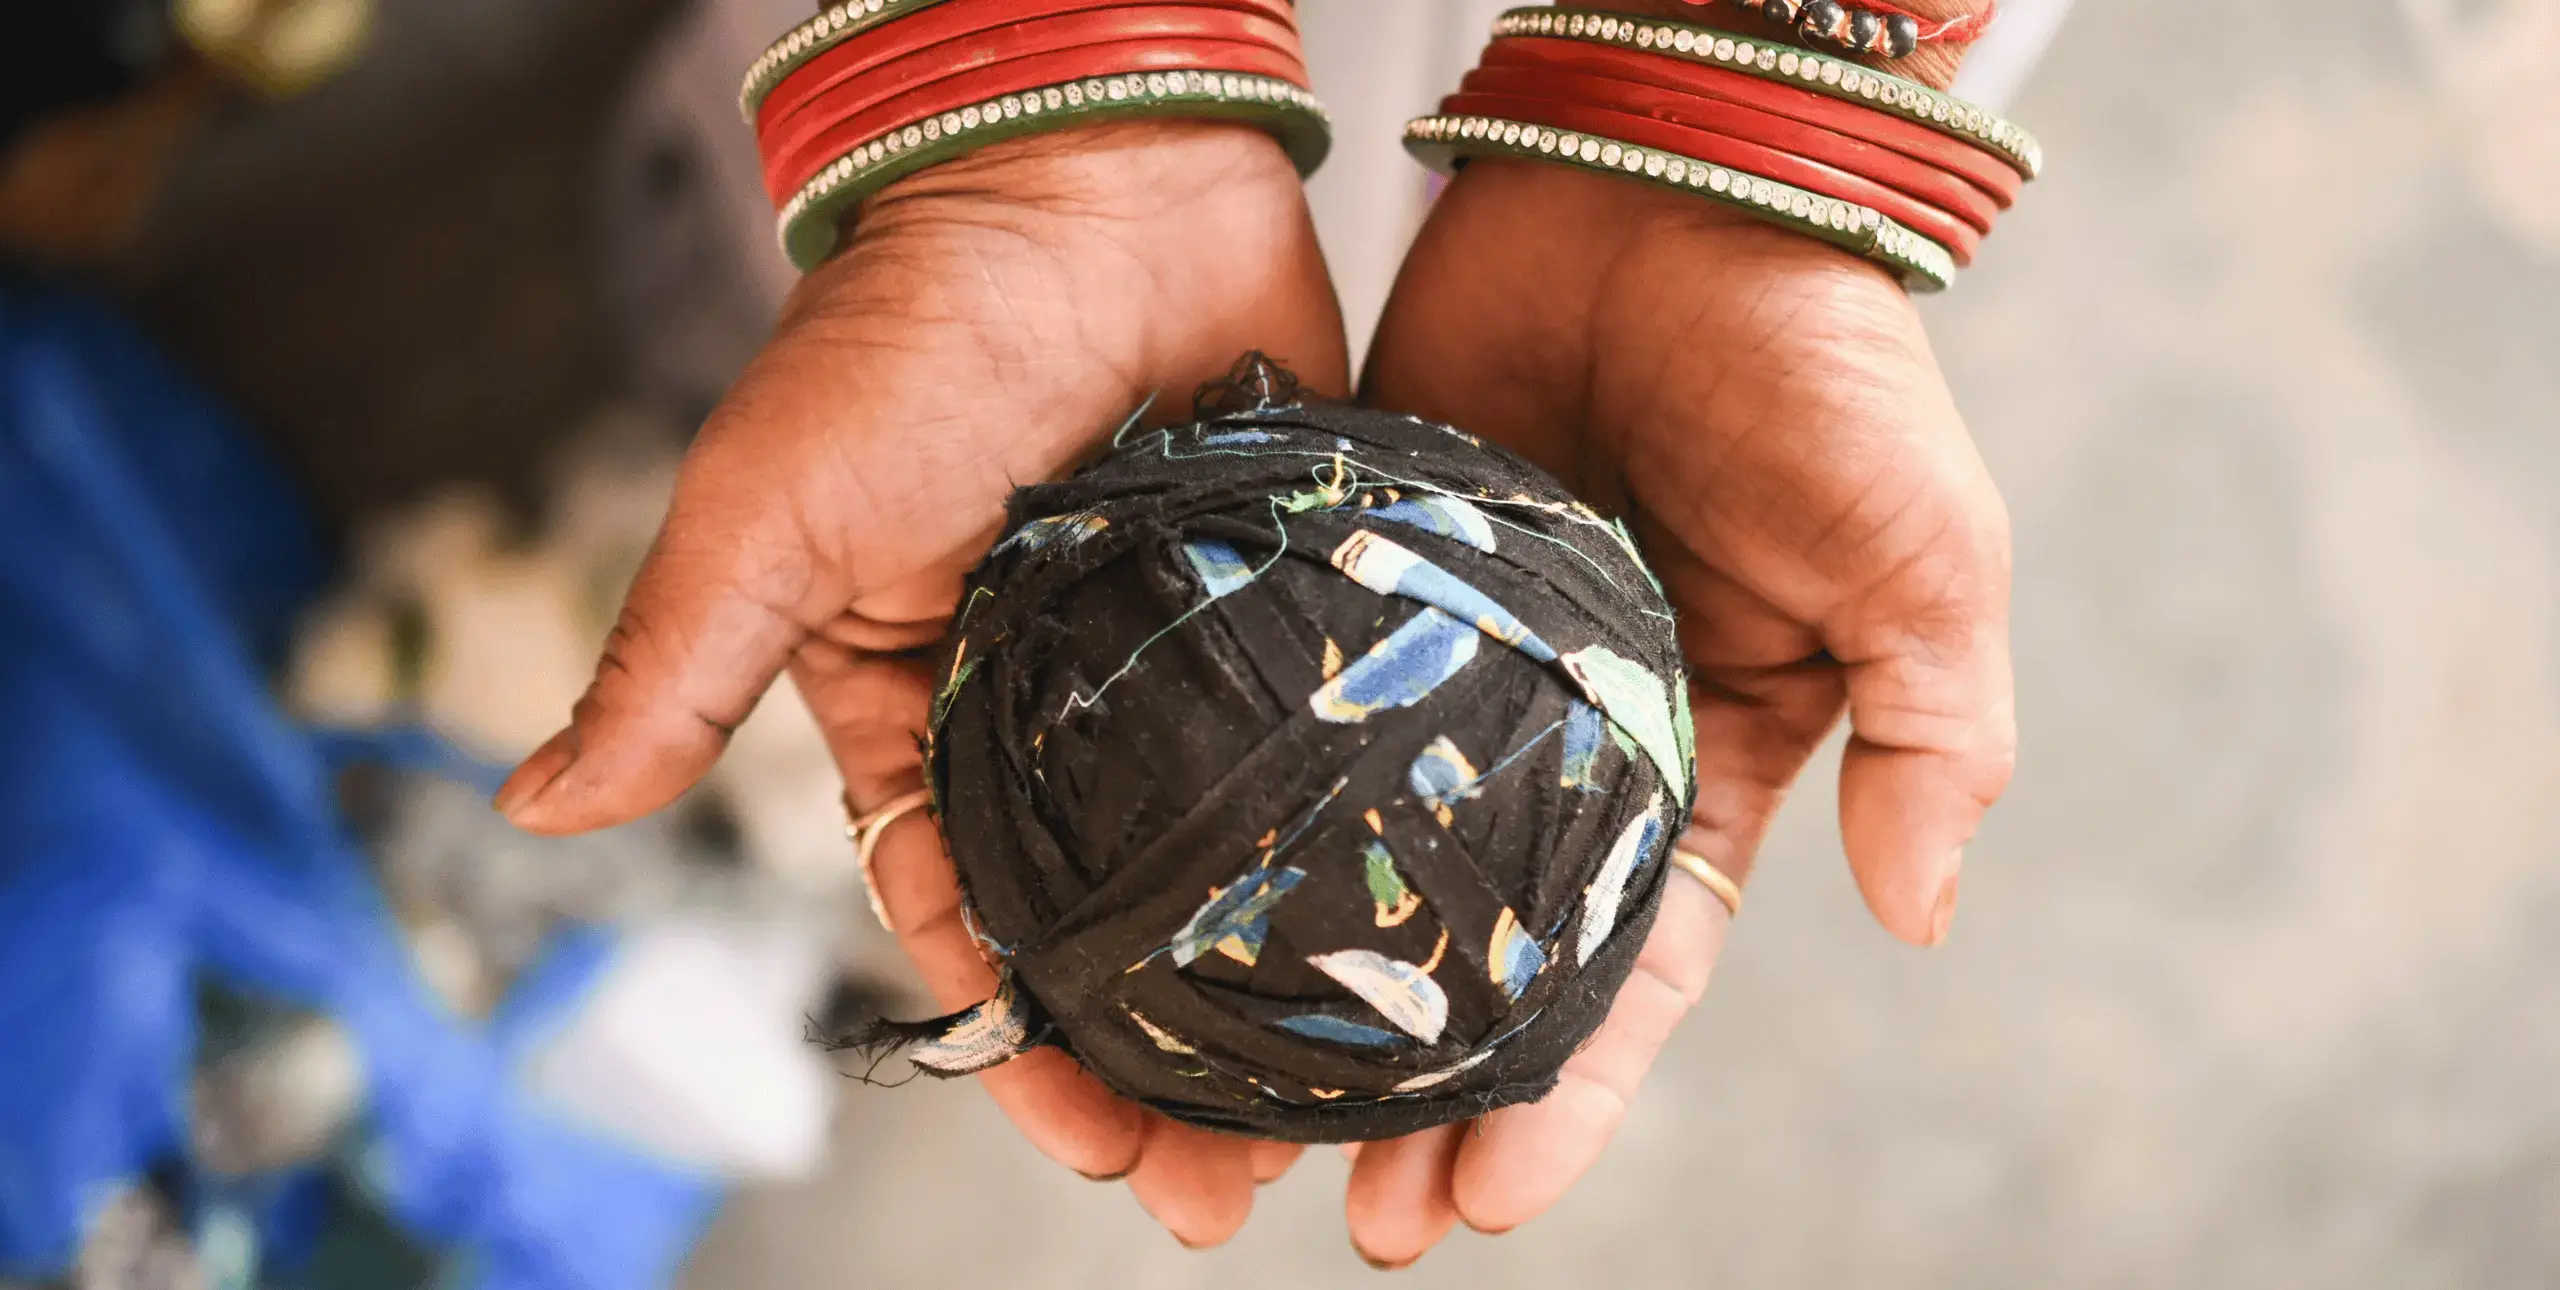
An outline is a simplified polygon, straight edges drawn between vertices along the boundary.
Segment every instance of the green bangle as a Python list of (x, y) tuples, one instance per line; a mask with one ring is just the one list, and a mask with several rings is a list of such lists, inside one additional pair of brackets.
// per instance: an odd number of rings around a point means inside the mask
[(861, 33), (938, 4), (944, 0), (843, 0), (785, 33), (751, 64), (740, 89), (739, 104), (742, 116), (752, 125), (758, 108), (772, 89), (799, 67), (826, 50)]
[(1233, 121), (1258, 126), (1274, 136), (1303, 175), (1313, 173), (1330, 149), (1330, 120), (1314, 95), (1289, 82), (1259, 75), (1202, 70), (1118, 75), (1023, 90), (890, 130), (838, 156), (784, 204), (778, 217), (783, 253), (804, 272), (815, 267), (836, 249), (841, 220), (863, 200), (901, 178), (1002, 140), (1114, 121), (1161, 119)]
[(2031, 180), (2040, 172), (2044, 155), (2040, 143), (2024, 129), (1964, 99), (1842, 58), (1781, 43), (1738, 37), (1706, 27), (1585, 9), (1537, 7), (1508, 10), (1493, 24), (1493, 37), (1549, 37), (1613, 45), (1745, 74), (1870, 107), (1994, 151)]
[(1951, 284), (1956, 270), (1946, 248), (1865, 206), (1838, 200), (1740, 170), (1582, 132), (1562, 131), (1527, 123), (1480, 116), (1430, 116), (1409, 123), (1404, 140), (1408, 152), (1438, 172), (1449, 173), (1463, 158), (1501, 156), (1573, 165), (1716, 200), (1783, 227), (1827, 242), (1894, 269), (1915, 290), (1938, 290)]

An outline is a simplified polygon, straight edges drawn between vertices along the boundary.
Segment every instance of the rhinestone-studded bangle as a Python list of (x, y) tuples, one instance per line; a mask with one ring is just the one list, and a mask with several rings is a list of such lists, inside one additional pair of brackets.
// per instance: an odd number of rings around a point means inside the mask
[(1734, 170), (1858, 208), (1873, 208), (1883, 220), (1896, 223), (1945, 248), (1959, 269), (1973, 262), (1984, 235), (1944, 210), (1879, 183), (1810, 160), (1791, 150), (1662, 120), (1618, 100), (1557, 99), (1463, 92), (1442, 100), (1439, 115), (1517, 121), (1583, 137), (1592, 137), (1651, 153)]
[(765, 96), (794, 70), (818, 54), (862, 32), (944, 2), (940, 0), (844, 0), (796, 26), (776, 41), (749, 66), (740, 91), (739, 104), (742, 117), (751, 124)]
[(1447, 174), (1462, 158), (1504, 156), (1574, 165), (1710, 198), (1871, 259), (1896, 271), (1915, 289), (1941, 289), (1952, 283), (1956, 266), (1948, 250), (1868, 207), (1838, 200), (1743, 171), (1585, 133), (1560, 131), (1530, 123), (1484, 116), (1428, 116), (1409, 123), (1405, 136), (1407, 150), (1434, 169)]
[[(1117, 0), (996, 0), (989, 10), (952, 4), (856, 42), (848, 42), (795, 72), (769, 96), (759, 114), (757, 136), (769, 195), (779, 204), (828, 162), (880, 131), (1033, 86), (1134, 73), (1214, 68), (1304, 82), (1304, 61), (1291, 25), (1208, 5), (1132, 6)], [(933, 39), (934, 20), (942, 16), (1069, 6), (1087, 8)], [(873, 41), (885, 37), (911, 41), (920, 35), (927, 39), (882, 62), (842, 58), (874, 52)]]
[[(1635, 114), (1659, 125), (1697, 130), (1770, 149), (1880, 185), (1958, 219), (1980, 235), (1991, 232), (2001, 208), (1997, 198), (1941, 167), (1776, 113), (1761, 111), (1666, 86), (1559, 67), (1520, 64), (1478, 67), (1462, 81), (1460, 96), (1483, 94), (1539, 100), (1579, 100)], [(1563, 121), (1495, 104), (1442, 102), (1443, 114), (1480, 114), (1537, 119), (1557, 127), (1591, 128), (1647, 146), (1657, 144), (1714, 162), (1727, 162), (1783, 179), (1787, 175), (1740, 157), (1724, 158), (1692, 150), (1675, 139), (1651, 139), (1601, 122)], [(1840, 192), (1836, 197), (1859, 202), (1857, 193)], [(1890, 208), (1879, 202), (1865, 202), (1889, 213)]]
[(2011, 164), (1987, 149), (1873, 108), (1729, 70), (1591, 42), (1521, 36), (1489, 43), (1471, 77), (1503, 69), (1561, 69), (1608, 77), (1675, 92), (1686, 98), (1715, 101), (1783, 118), (1893, 152), (1936, 169), (1983, 192), (2002, 210), (2014, 205), (2027, 181)]
[(1704, 65), (1725, 68), (1872, 107), (1988, 149), (2032, 179), (2042, 169), (2042, 145), (2025, 130), (1976, 105), (1924, 85), (1827, 54), (1767, 41), (1757, 41), (1689, 24), (1582, 9), (1536, 7), (1509, 10), (1494, 22), (1494, 37), (1542, 36), (1593, 42), (1649, 52)]
[(1330, 147), (1329, 120), (1317, 99), (1304, 88), (1274, 77), (1202, 69), (1108, 76), (1023, 89), (962, 109), (939, 113), (885, 132), (846, 151), (818, 172), (783, 205), (778, 220), (783, 252), (803, 271), (814, 267), (836, 248), (839, 220), (865, 198), (898, 179), (1001, 140), (1110, 121), (1169, 118), (1235, 121), (1259, 126), (1274, 135), (1302, 173), (1312, 173)]

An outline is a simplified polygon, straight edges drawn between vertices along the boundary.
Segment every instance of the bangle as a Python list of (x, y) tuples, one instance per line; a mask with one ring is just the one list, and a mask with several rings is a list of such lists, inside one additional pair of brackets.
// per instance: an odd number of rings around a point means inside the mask
[(852, 37), (944, 2), (940, 0), (845, 0), (808, 19), (775, 40), (747, 69), (739, 95), (740, 117), (752, 125), (764, 98), (786, 77), (817, 55)]
[(1709, 163), (1877, 213), (1939, 245), (1960, 266), (1970, 263), (1981, 239), (1980, 232), (1940, 209), (1859, 176), (1772, 148), (1585, 101), (1560, 101), (1463, 92), (1444, 101), (1441, 115), (1518, 121), (1603, 140), (1602, 149), (1613, 143)]
[[(1123, 3), (1113, 9), (1068, 14), (1010, 26), (908, 54), (816, 95), (797, 95), (797, 78), (768, 99), (768, 124), (759, 131), (769, 195), (778, 201), (845, 145), (883, 126), (869, 116), (882, 106), (932, 86), (955, 86), (974, 75), (992, 76), (991, 89), (961, 89), (955, 106), (1023, 84), (1046, 84), (1113, 72), (1216, 65), (1213, 51), (1227, 43), (1269, 48), (1281, 61), (1256, 63), (1233, 69), (1285, 74), (1302, 65), (1292, 28), (1250, 14), (1166, 4), (1133, 6)], [(1117, 45), (1192, 51), (1170, 63), (1089, 70), (1080, 65), (1046, 69), (1028, 64), (1033, 59), (1067, 60), (1074, 52)], [(798, 111), (777, 115), (772, 108), (793, 94)], [(801, 75), (819, 77), (823, 68), (812, 62)], [(995, 70), (1008, 64), (1020, 64), (1011, 72)]]
[(1990, 194), (1941, 169), (1843, 135), (1749, 108), (1614, 77), (1575, 72), (1511, 67), (1481, 67), (1467, 75), (1461, 91), (1572, 102), (1604, 102), (1668, 122), (1773, 149), (1868, 179), (1954, 216), (1982, 234), (1990, 232), (2000, 206)]
[[(1075, 34), (1073, 14), (1085, 21), (1127, 24), (1133, 39), (1147, 14), (1178, 16), (1197, 11), (1228, 11), (1257, 15), (1276, 25), (1294, 49), (1293, 11), (1286, 0), (1158, 0), (1134, 5), (1130, 0), (983, 0), (979, 3), (946, 5), (860, 35), (848, 35), (826, 49), (795, 62), (785, 85), (776, 85), (763, 96), (750, 123), (765, 134), (830, 91), (855, 78), (871, 79), (889, 74), (903, 61), (946, 45), (968, 50), (985, 63), (1044, 49), (1096, 42)], [(1060, 19), (1070, 20), (1061, 28), (1050, 25)], [(1053, 39), (1041, 33), (1059, 31)]]
[(839, 120), (787, 156), (768, 158), (768, 192), (779, 204), (807, 187), (839, 159), (867, 150), (870, 143), (915, 126), (930, 143), (940, 134), (975, 128), (964, 121), (971, 108), (1004, 114), (1003, 99), (1018, 94), (1017, 87), (1061, 87), (1061, 103), (1051, 106), (1044, 95), (1038, 110), (1023, 113), (1070, 128), (1060, 113), (1088, 107), (1085, 82), (1092, 81), (1092, 97), (1104, 103), (1127, 101), (1126, 89), (1115, 101), (1110, 92), (1110, 78), (1211, 68), (1285, 80), (1298, 64), (1265, 47), (1223, 41), (1163, 42), (1138, 41), (1058, 50), (1014, 60), (924, 85)]
[[(1095, 71), (1094, 75), (1020, 86), (968, 107), (918, 115), (851, 146), (796, 189), (780, 210), (780, 237), (785, 254), (801, 269), (813, 268), (835, 250), (841, 217), (865, 198), (898, 179), (1003, 139), (1109, 121), (1140, 119), (1228, 120), (1255, 125), (1272, 133), (1303, 174), (1318, 166), (1329, 146), (1328, 119), (1311, 93), (1281, 76), (1221, 67)], [(1227, 62), (1248, 62), (1257, 51), (1244, 50)], [(1143, 51), (1124, 61), (1150, 62)]]
[(1978, 106), (1923, 85), (1826, 54), (1766, 41), (1754, 41), (1686, 23), (1635, 18), (1590, 10), (1539, 7), (1509, 10), (1494, 22), (1495, 37), (1548, 36), (1635, 49), (1795, 87), (1877, 111), (1986, 148), (2031, 180), (2042, 170), (2042, 147), (2028, 132)]
[(1291, 0), (843, 0), (785, 35), (751, 65), (740, 92), (740, 107), (756, 127), (766, 189), (778, 208), (778, 238), (788, 259), (807, 271), (837, 248), (844, 219), (869, 197), (903, 177), (1005, 139), (1115, 121), (1147, 119), (1231, 120), (1269, 132), (1303, 174), (1316, 168), (1330, 146), (1328, 119), (1308, 89)]
[(1419, 159), (1444, 173), (1462, 156), (1506, 156), (1566, 164), (1636, 179), (1717, 200), (1883, 264), (1896, 271), (1915, 289), (1940, 289), (1950, 284), (1956, 267), (1946, 249), (1868, 207), (1834, 199), (1738, 169), (1607, 138), (1494, 117), (1441, 115), (1420, 118), (1406, 127), (1406, 148)]
[(1607, 75), (1752, 108), (1883, 147), (1951, 173), (1986, 192), (2003, 210), (2014, 203), (2024, 181), (2019, 171), (1997, 155), (1977, 145), (1866, 107), (1708, 64), (1629, 56), (1617, 47), (1590, 42), (1540, 37), (1517, 37), (1498, 40), (1483, 53), (1481, 67), (1514, 66), (1555, 67)]

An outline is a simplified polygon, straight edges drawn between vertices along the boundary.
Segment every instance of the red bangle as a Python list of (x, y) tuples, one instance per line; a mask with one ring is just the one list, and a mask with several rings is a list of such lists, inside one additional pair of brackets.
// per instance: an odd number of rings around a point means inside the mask
[[(926, 9), (843, 41), (799, 66), (766, 95), (753, 121), (760, 136), (850, 78), (867, 76), (909, 56), (970, 37), (1025, 28), (1044, 19), (1097, 10), (1129, 11), (1140, 8), (1125, 0), (980, 0)], [(1154, 0), (1158, 7), (1220, 9), (1255, 14), (1284, 25), (1294, 22), (1293, 9), (1283, 0)], [(1066, 38), (1053, 47), (1093, 42)]]
[(1300, 59), (1267, 45), (1240, 41), (1143, 39), (1121, 41), (1029, 55), (929, 83), (849, 117), (836, 119), (786, 156), (769, 152), (766, 171), (769, 195), (779, 204), (787, 201), (838, 157), (895, 127), (908, 125), (977, 105), (989, 99), (1027, 88), (1095, 78), (1176, 70), (1229, 72), (1274, 78), (1304, 87), (1305, 72)]
[(2016, 167), (1993, 151), (1873, 109), (1810, 91), (1683, 59), (1625, 51), (1613, 46), (1549, 37), (1511, 37), (1496, 41), (1485, 51), (1480, 66), (1538, 66), (1610, 76), (1752, 108), (1886, 148), (1957, 175), (1988, 193), (2003, 210), (2015, 203), (2024, 182)]
[[(1217, 41), (1264, 45), (1297, 59), (1293, 29), (1248, 13), (1175, 4), (1117, 8), (1066, 14), (1017, 24), (928, 48), (875, 67), (862, 76), (841, 80), (832, 90), (802, 99), (799, 109), (758, 134), (770, 187), (810, 158), (811, 141), (832, 138), (836, 128), (847, 120), (866, 116), (879, 105), (934, 84), (1033, 57), (1132, 41), (1180, 42)], [(777, 89), (777, 96), (793, 90), (796, 76)], [(1045, 83), (1070, 77), (1043, 77), (1025, 84)]]
[(1598, 104), (1789, 153), (1882, 184), (1950, 213), (1984, 234), (1990, 231), (1999, 209), (1987, 193), (1948, 173), (1861, 141), (1756, 110), (1611, 77), (1576, 72), (1520, 67), (1481, 67), (1466, 76), (1461, 92)]
[(1495, 117), (1611, 138), (1763, 176), (1838, 201), (1868, 207), (1945, 247), (1959, 267), (1970, 263), (1980, 244), (1981, 233), (1946, 212), (1865, 178), (1771, 148), (1669, 122), (1583, 103), (1501, 95), (1461, 93), (1443, 101), (1442, 115)]

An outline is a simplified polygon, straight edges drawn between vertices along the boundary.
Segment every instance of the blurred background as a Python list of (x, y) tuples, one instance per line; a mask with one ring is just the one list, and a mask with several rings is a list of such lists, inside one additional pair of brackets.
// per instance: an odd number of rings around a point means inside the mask
[[(764, 704), (712, 781), (662, 818), (575, 843), (519, 838), (484, 808), (491, 775), (548, 733), (576, 693), (660, 508), (686, 434), (758, 342), (788, 284), (733, 101), (738, 69), (806, 4), (754, 0), (132, 0), (85, 69), (41, 64), (0, 18), (0, 79), (89, 76), (85, 107), (20, 119), (0, 149), (0, 684), (0, 1286), (285, 1287), (1297, 1286), (1367, 1275), (1343, 1238), (1341, 1160), (1312, 1151), (1227, 1249), (1184, 1252), (1126, 1194), (1048, 1166), (968, 1083), (863, 1089), (801, 1042), (805, 1020), (854, 1003), (921, 1006), (862, 904), (822, 747), (787, 688)], [(1782, 818), (1708, 999), (1667, 1050), (1615, 1147), (1557, 1212), (1499, 1240), (1461, 1233), (1404, 1279), (1434, 1285), (2533, 1287), (2560, 1275), (2560, 732), (2560, 0), (2268, 0), (2217, 7), (2012, 0), (1962, 86), (2037, 130), (2053, 161), (1975, 270), (1925, 307), (1942, 361), (2016, 517), (2021, 773), (1974, 848), (1955, 938), (1933, 954), (1901, 948), (1869, 924), (1839, 857), (1826, 755)], [(1303, 0), (1309, 51), (1339, 139), (1311, 194), (1359, 346), (1429, 197), (1393, 132), (1468, 66), (1498, 5), (1475, 0)]]

